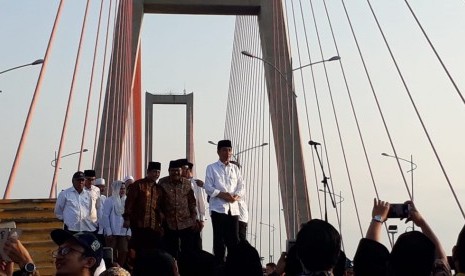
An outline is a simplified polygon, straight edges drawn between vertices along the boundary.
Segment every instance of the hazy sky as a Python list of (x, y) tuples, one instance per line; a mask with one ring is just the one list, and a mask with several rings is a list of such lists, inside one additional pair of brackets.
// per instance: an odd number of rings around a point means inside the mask
[[(223, 139), (234, 33), (235, 16), (196, 16), (146, 15), (143, 22), (142, 39), (143, 92), (180, 94), (194, 92), (194, 109), (196, 165), (199, 178), (203, 178), (206, 165), (217, 160), (215, 148), (206, 141)], [(369, 9), (366, 1), (347, 1), (346, 6), (394, 145), (399, 157), (410, 159), (411, 154), (418, 167), (414, 172), (414, 193), (417, 206), (436, 232), (449, 254), (463, 222), (463, 218), (406, 93)], [(465, 198), (465, 177), (463, 164), (465, 133), (464, 128), (465, 104), (461, 101), (405, 5), (403, 0), (371, 2), (420, 114), (461, 203)], [(85, 5), (85, 1), (66, 1), (45, 80), (19, 172), (12, 194), (13, 198), (48, 198), (53, 171), (50, 163), (58, 146)], [(314, 178), (311, 148), (306, 144), (310, 138), (323, 144), (330, 160), (332, 181), (336, 194), (340, 191), (345, 199), (342, 205), (342, 231), (348, 256), (352, 257), (361, 236), (354, 209), (354, 204), (336, 127), (327, 81), (321, 64), (313, 66), (316, 82), (314, 87), (309, 68), (294, 73), (303, 148), (313, 216), (320, 218), (320, 209), (316, 195), (322, 175), (319, 170)], [(382, 152), (393, 153), (340, 1), (326, 1), (334, 33), (376, 184), (381, 198), (391, 202), (403, 202), (408, 196), (395, 159), (381, 156)], [(1, 36), (0, 71), (33, 61), (44, 56), (57, 7), (59, 1), (2, 1), (0, 11)], [(460, 0), (438, 1), (409, 1), (460, 89), (465, 89), (464, 67), (465, 61), (465, 4)], [(338, 62), (326, 64), (330, 86), (348, 164), (350, 176), (363, 230), (366, 231), (370, 219), (374, 190)], [(0, 114), (2, 118), (0, 187), (5, 188), (40, 68), (27, 67), (0, 75)], [(154, 125), (161, 131), (155, 135), (154, 157), (163, 163), (162, 174), (167, 174), (167, 161), (184, 156), (185, 115), (183, 106), (157, 106), (154, 112)], [(64, 154), (79, 150), (99, 4), (92, 2), (75, 99)], [(322, 60), (309, 1), (293, 1), (297, 24), (294, 29), (291, 1), (288, 1), (289, 34), (294, 67), (299, 67), (299, 49), (303, 66), (309, 62), (300, 12), (302, 4), (312, 61)], [(337, 54), (322, 1), (312, 1), (324, 58)], [(70, 186), (70, 179), (77, 166), (77, 155), (63, 160), (59, 180), (59, 190)], [(92, 119), (86, 148), (92, 150), (99, 82), (94, 84)], [(204, 246), (208, 251), (211, 247), (211, 228), (208, 223), (204, 235)], [(84, 167), (91, 166), (92, 152), (84, 154)], [(337, 225), (334, 209), (329, 209), (329, 217), (332, 224)], [(404, 224), (391, 219), (387, 224), (398, 224), (400, 233), (405, 230)], [(268, 241), (268, 230), (265, 226), (261, 237)], [(261, 255), (268, 257), (268, 247), (264, 244)], [(320, 126), (320, 117), (315, 94), (318, 100), (325, 141)], [(271, 222), (277, 227), (279, 218), (275, 214)], [(307, 98), (309, 133), (304, 99)], [(404, 172), (409, 169), (409, 163), (401, 162)], [(276, 244), (274, 258), (279, 258), (279, 248)], [(404, 173), (410, 186), (410, 174)], [(103, 56), (99, 52), (99, 64)], [(275, 231), (275, 243), (279, 241)], [(273, 201), (275, 209), (277, 197)]]

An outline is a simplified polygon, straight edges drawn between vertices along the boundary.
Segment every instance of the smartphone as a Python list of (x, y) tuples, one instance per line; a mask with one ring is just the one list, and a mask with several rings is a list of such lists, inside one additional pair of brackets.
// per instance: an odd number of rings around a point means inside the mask
[(5, 242), (11, 237), (13, 237), (17, 239), (19, 236), (18, 230), (16, 228), (16, 224), (13, 220), (8, 222), (1, 222), (0, 225), (0, 259), (4, 260), (5, 261), (12, 261), (9, 257), (5, 252), (3, 247), (4, 247)]
[(390, 204), (389, 212), (387, 217), (390, 218), (406, 218), (408, 217), (410, 212), (410, 208), (411, 208), (409, 204)]
[(113, 265), (113, 248), (111, 247), (103, 247), (103, 259), (107, 268), (112, 267)]
[(289, 250), (295, 245), (296, 241), (295, 239), (289, 239), (288, 241), (287, 239), (286, 246), (286, 252), (289, 253)]
[(13, 221), (10, 221), (6, 222), (0, 222), (0, 228), (3, 229), (12, 229), (16, 228), (16, 223)]

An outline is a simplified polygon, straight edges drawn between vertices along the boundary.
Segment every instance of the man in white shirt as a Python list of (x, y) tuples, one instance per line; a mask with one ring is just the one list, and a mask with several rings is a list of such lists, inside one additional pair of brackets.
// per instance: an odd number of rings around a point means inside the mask
[(98, 226), (96, 217), (97, 211), (96, 206), (97, 202), (91, 193), (84, 189), (85, 177), (84, 172), (78, 171), (73, 175), (72, 182), (73, 186), (61, 192), (57, 199), (55, 207), (55, 214), (58, 219), (64, 221), (64, 229), (74, 233), (81, 232), (95, 232)]
[(84, 170), (85, 179), (85, 183), (84, 188), (89, 191), (91, 191), (100, 197), (100, 189), (95, 186), (96, 176), (96, 174), (94, 170)]
[(186, 159), (180, 159), (176, 160), (182, 165), (182, 176), (190, 181), (192, 190), (193, 190), (196, 201), (196, 206), (197, 216), (196, 223), (197, 223), (195, 231), (195, 239), (194, 243), (201, 251), (202, 247), (202, 241), (201, 232), (204, 227), (204, 221), (206, 220), (207, 198), (204, 188), (204, 182), (199, 179), (195, 179), (193, 176), (193, 168), (194, 164), (190, 162)]
[(100, 196), (100, 189), (95, 186), (96, 177), (96, 173), (95, 170), (84, 170), (85, 180), (84, 186), (84, 190), (89, 192), (90, 193), (92, 198), (92, 202), (96, 201), (95, 202), (95, 211), (93, 208), (91, 211), (91, 220), (98, 224), (98, 222), (100, 215), (101, 211)]
[(219, 157), (218, 161), (208, 166), (206, 172), (206, 177), (204, 186), (207, 193), (210, 197), (209, 206), (211, 213), (214, 240), (213, 249), (215, 257), (220, 261), (224, 262), (225, 250), (225, 246), (228, 247), (228, 251), (239, 242), (238, 232), (239, 228), (238, 219), (240, 212), (238, 201), (245, 195), (245, 184), (242, 178), (241, 172), (237, 166), (229, 162), (232, 155), (232, 146), (230, 140), (220, 140), (217, 145), (217, 153)]
[(103, 207), (107, 198), (105, 188), (106, 190), (106, 186), (105, 179), (103, 178), (99, 178), (95, 179), (95, 187), (99, 188), (100, 196), (97, 202), (98, 206), (97, 205), (98, 215), (98, 223), (99, 225), (97, 237), (101, 243), (102, 245), (106, 246), (104, 235), (104, 227), (102, 221), (103, 211)]
[[(238, 201), (240, 213), (238, 218), (239, 222), (239, 241), (246, 241), (247, 228), (248, 224), (248, 209), (245, 196), (244, 196)], [(231, 159), (230, 163), (235, 164), (240, 170), (241, 168), (241, 164), (236, 161), (232, 161)]]

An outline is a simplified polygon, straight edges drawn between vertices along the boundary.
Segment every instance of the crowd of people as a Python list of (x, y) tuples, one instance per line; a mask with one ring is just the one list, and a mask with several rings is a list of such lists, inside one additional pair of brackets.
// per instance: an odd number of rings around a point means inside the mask
[[(218, 161), (207, 166), (205, 182), (193, 177), (193, 164), (186, 159), (172, 160), (168, 167), (168, 176), (160, 178), (161, 166), (160, 162), (148, 162), (146, 177), (136, 180), (131, 176), (112, 181), (110, 192), (106, 192), (105, 179), (97, 178), (94, 170), (77, 171), (72, 178), (72, 186), (60, 192), (56, 201), (55, 214), (64, 224), (63, 229), (53, 230), (50, 235), (58, 248), (51, 253), (55, 259), (56, 275), (223, 275), (281, 275), (345, 276), (384, 275), (407, 276), (452, 275), (452, 269), (459, 275), (465, 275), (465, 226), (461, 232), (449, 260), (438, 238), (411, 201), (404, 203), (409, 206), (407, 221), (412, 221), (421, 231), (411, 231), (400, 235), (390, 252), (381, 242), (383, 224), (387, 220), (390, 207), (389, 203), (375, 199), (372, 212), (372, 219), (365, 237), (361, 239), (353, 260), (349, 260), (341, 249), (341, 237), (337, 230), (326, 221), (314, 219), (302, 225), (295, 241), (281, 256), (277, 264), (269, 263), (262, 267), (262, 261), (257, 251), (246, 239), (248, 214), (245, 197), (245, 186), (239, 164), (230, 160), (232, 153), (231, 140), (222, 140), (217, 143)], [(4, 251), (10, 260), (0, 262), (0, 275), (39, 275), (38, 271), (31, 256), (18, 238), (13, 236), (5, 242)], [(213, 229), (213, 254), (202, 249), (202, 230), (209, 213)], [(18, 265), (20, 270), (13, 272), (13, 263)]]

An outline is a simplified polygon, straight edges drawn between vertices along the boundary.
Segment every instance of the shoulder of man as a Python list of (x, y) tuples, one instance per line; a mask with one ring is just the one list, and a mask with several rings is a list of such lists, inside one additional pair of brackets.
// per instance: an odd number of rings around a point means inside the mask
[(160, 178), (158, 181), (158, 185), (162, 186), (167, 184), (171, 181), (169, 181), (169, 176), (167, 176)]

